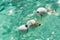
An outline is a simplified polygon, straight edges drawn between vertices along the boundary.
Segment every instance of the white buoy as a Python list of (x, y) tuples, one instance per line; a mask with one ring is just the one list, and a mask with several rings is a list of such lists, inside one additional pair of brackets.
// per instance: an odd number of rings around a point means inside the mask
[(48, 10), (42, 7), (41, 7), (37, 9), (37, 13), (41, 13), (39, 14), (43, 13), (46, 13), (47, 11)]
[(42, 21), (42, 17), (46, 15), (47, 13), (47, 9), (43, 7), (41, 7), (37, 9), (37, 13), (38, 15), (41, 19)]
[(27, 24), (34, 24), (35, 22), (35, 20), (33, 19), (28, 21), (27, 20)]
[(28, 28), (32, 25), (40, 26), (41, 24), (37, 22), (33, 19), (28, 21), (27, 22), (27, 23), (18, 27), (17, 29), (21, 31), (23, 31), (27, 30), (28, 32)]
[(17, 29), (20, 30), (27, 30), (28, 28), (24, 25), (19, 26)]
[(25, 23), (29, 26), (27, 27), (30, 27), (30, 25), (34, 25), (35, 24), (35, 20), (33, 19), (26, 22), (28, 23)]
[(37, 21), (33, 19), (28, 21), (27, 21), (26, 25), (27, 23), (28, 27), (31, 25), (37, 25), (37, 26), (41, 24), (37, 22)]

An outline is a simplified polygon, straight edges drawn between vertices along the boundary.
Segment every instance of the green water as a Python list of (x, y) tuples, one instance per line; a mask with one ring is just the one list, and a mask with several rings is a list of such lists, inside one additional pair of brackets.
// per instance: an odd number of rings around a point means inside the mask
[[(57, 0), (0, 0), (0, 40), (60, 40), (60, 7), (56, 4)], [(42, 25), (33, 30), (29, 30), (28, 33), (26, 33), (24, 32), (24, 33), (21, 33), (19, 31), (17, 31), (17, 27), (19, 27), (20, 25), (25, 24), (27, 21), (31, 19), (34, 19), (41, 23)], [(39, 8), (39, 7), (45, 7), (45, 6), (48, 3), (52, 4), (52, 9), (56, 9), (57, 12), (56, 13), (59, 14), (57, 17), (56, 15), (53, 14), (51, 15), (44, 16), (41, 21), (41, 18), (37, 15), (36, 10), (37, 8)], [(12, 11), (10, 11), (11, 9)], [(54, 6), (53, 5), (54, 5)], [(9, 12), (10, 11), (10, 12)]]

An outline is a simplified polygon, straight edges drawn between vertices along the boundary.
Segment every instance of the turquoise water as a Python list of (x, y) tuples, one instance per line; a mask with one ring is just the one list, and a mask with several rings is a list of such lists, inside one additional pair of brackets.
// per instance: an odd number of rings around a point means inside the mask
[[(57, 0), (0, 0), (0, 40), (60, 40), (60, 7), (56, 4)], [(24, 24), (29, 20), (31, 19), (34, 19), (41, 23), (42, 25), (34, 29), (35, 30), (29, 29), (28, 33), (24, 32), (25, 33), (19, 33), (21, 32), (17, 31), (17, 27), (18, 27), (23, 24)], [(37, 14), (36, 12), (37, 8), (42, 7), (46, 7), (44, 6), (48, 3), (48, 4), (52, 4), (52, 9), (56, 9), (57, 12), (51, 15), (44, 16), (42, 19), (41, 21), (41, 19)], [(56, 15), (57, 14), (59, 15)]]

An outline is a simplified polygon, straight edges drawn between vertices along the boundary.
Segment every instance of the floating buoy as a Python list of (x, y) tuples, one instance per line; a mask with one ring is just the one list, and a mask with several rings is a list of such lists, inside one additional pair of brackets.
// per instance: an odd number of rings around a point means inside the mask
[(47, 13), (47, 9), (43, 7), (41, 7), (37, 9), (37, 13), (41, 18)]
[(34, 27), (42, 25), (35, 20), (33, 19), (28, 21), (27, 22), (27, 23), (18, 27), (17, 29), (21, 31), (27, 31), (28, 33), (28, 27), (29, 29), (31, 25), (34, 25)]
[(38, 26), (42, 25), (35, 20), (33, 19), (26, 22), (28, 23), (26, 23), (28, 26), (29, 27), (32, 25)]
[(26, 25), (25, 24), (20, 26), (17, 28), (17, 29), (21, 31), (27, 30), (28, 29)]

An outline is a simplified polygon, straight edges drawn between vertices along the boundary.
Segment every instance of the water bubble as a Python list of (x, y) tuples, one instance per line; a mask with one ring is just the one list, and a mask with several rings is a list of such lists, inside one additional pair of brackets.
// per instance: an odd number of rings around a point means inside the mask
[(13, 12), (12, 8), (10, 11), (9, 9), (9, 14), (7, 15), (11, 15)]
[(46, 39), (49, 40), (49, 38)]
[(56, 33), (54, 32), (50, 33), (52, 34)]
[(40, 39), (36, 39), (34, 40), (38, 40)]

